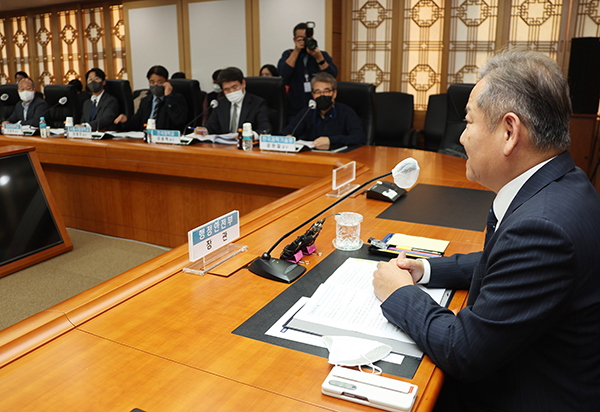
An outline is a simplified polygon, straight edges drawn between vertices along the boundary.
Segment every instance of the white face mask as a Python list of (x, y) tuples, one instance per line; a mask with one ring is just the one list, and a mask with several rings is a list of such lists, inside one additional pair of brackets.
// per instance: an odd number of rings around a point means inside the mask
[(376, 341), (348, 336), (323, 336), (322, 339), (329, 351), (329, 363), (334, 365), (351, 366), (369, 365), (373, 367), (373, 363), (387, 356), (391, 351), (391, 346)]
[(226, 97), (231, 103), (238, 104), (243, 100), (244, 96), (244, 92), (241, 89), (236, 91), (229, 93), (225, 95)]
[(20, 99), (24, 102), (27, 102), (33, 100), (35, 93), (34, 91), (28, 91), (24, 90), (26, 91), (18, 91)]
[(222, 89), (220, 85), (218, 84), (213, 84), (213, 86), (214, 92), (219, 93), (223, 92), (222, 91)]

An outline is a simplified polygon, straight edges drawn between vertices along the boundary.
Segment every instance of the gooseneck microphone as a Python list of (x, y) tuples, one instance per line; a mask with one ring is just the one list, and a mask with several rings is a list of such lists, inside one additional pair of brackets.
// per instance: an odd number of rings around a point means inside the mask
[(67, 103), (68, 99), (65, 95), (58, 100), (58, 102), (49, 108), (41, 114), (40, 113), (40, 117), (44, 116), (54, 108), (59, 105), (64, 105)]
[(195, 121), (206, 113), (209, 109), (213, 109), (217, 107), (218, 107), (219, 104), (217, 100), (215, 99), (210, 102), (209, 107), (204, 110), (197, 116), (188, 123), (185, 127), (183, 131), (185, 134), (185, 132)]
[(281, 242), (293, 233), (334, 207), (370, 183), (393, 174), (394, 181), (398, 186), (404, 189), (409, 188), (415, 184), (418, 178), (420, 170), (418, 163), (414, 158), (407, 158), (394, 167), (392, 171), (367, 181), (332, 204), (319, 212), (284, 235), (266, 252), (260, 257), (255, 259), (248, 268), (252, 272), (262, 277), (269, 279), (287, 283), (291, 283), (305, 272), (306, 268), (295, 263), (280, 259), (272, 258), (270, 254)]
[(294, 136), (294, 134), (298, 127), (306, 116), (310, 110), (314, 110), (317, 106), (315, 101), (312, 99), (310, 99), (308, 103), (308, 107), (303, 115), (300, 120), (294, 128), (291, 133), (292, 136)]

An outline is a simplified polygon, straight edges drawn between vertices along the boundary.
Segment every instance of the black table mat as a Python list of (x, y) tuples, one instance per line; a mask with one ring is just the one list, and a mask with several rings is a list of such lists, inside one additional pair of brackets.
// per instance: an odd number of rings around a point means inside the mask
[(496, 194), (492, 191), (432, 185), (418, 184), (405, 195), (381, 213), (377, 218), (409, 222), (437, 226), (476, 231), (481, 231), (485, 230), (488, 213)]
[[(311, 297), (319, 285), (327, 280), (332, 273), (349, 257), (377, 260), (389, 260), (389, 257), (378, 256), (368, 253), (368, 245), (364, 245), (359, 251), (347, 252), (336, 250), (328, 256), (279, 295), (232, 332), (234, 334), (284, 347), (325, 358), (324, 363), (328, 357), (328, 349), (266, 335), (266, 331), (274, 324), (303, 296)], [(401, 365), (381, 361), (374, 363), (386, 373), (403, 378), (412, 379), (419, 365), (421, 360), (406, 355)]]

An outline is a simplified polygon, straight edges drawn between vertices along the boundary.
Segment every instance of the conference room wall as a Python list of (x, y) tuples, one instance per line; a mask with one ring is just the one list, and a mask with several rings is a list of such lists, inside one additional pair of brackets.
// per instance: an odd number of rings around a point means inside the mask
[(315, 36), (319, 42), (320, 47), (331, 52), (331, 20), (332, 0), (310, 0), (299, 2), (292, 0), (218, 0), (204, 1), (182, 0), (145, 0), (139, 1), (123, 2), (128, 38), (128, 56), (129, 78), (134, 89), (147, 88), (146, 72), (153, 64), (162, 64), (171, 72), (184, 71), (188, 77), (199, 80), (203, 90), (212, 91), (212, 74), (216, 69), (232, 66), (240, 67), (247, 76), (258, 75), (260, 67), (267, 62), (276, 65), (284, 50), (293, 47), (292, 30), (298, 22), (311, 20), (316, 22)]

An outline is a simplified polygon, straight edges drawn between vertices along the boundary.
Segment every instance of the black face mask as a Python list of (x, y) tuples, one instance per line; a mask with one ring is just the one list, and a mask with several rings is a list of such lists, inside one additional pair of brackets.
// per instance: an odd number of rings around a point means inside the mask
[(93, 93), (97, 93), (101, 91), (103, 86), (101, 82), (92, 81), (87, 84), (87, 86), (89, 91)]
[(317, 109), (321, 111), (325, 111), (331, 108), (332, 104), (333, 104), (332, 100), (332, 96), (328, 96), (322, 95), (315, 99), (315, 101), (317, 105)]
[(164, 90), (165, 92), (164, 86), (154, 85), (149, 87), (151, 93), (155, 96), (159, 98), (164, 96)]

